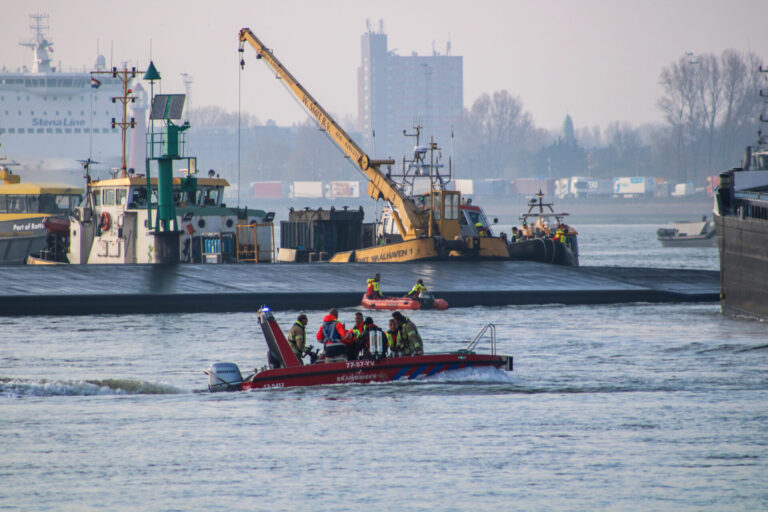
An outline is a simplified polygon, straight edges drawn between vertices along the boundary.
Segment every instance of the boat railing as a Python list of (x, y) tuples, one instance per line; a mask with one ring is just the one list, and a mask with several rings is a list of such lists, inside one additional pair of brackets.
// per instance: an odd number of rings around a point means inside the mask
[(487, 332), (490, 336), (490, 346), (491, 354), (494, 355), (496, 354), (496, 328), (494, 324), (490, 323), (483, 326), (478, 332), (475, 336), (467, 345), (463, 350), (464, 351), (469, 352), (473, 351), (479, 342)]

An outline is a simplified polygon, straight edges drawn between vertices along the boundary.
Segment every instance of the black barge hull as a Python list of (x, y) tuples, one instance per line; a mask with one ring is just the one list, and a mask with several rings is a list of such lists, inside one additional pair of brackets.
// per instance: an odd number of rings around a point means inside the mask
[(724, 313), (728, 314), (745, 315), (768, 319), (768, 220), (748, 217), (742, 219), (738, 216), (732, 215), (723, 216), (715, 215), (720, 261), (721, 295), (721, 306)]

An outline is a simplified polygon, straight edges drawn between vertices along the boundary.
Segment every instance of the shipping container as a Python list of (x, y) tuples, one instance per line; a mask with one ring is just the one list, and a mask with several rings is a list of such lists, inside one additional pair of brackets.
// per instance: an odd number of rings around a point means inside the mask
[(344, 198), (356, 198), (360, 197), (360, 182), (356, 181), (332, 181), (325, 185), (325, 197), (329, 199)]
[(613, 193), (615, 197), (623, 197), (628, 198), (637, 197), (652, 196), (655, 190), (655, 179), (650, 177), (619, 177), (614, 179), (613, 188)]
[(693, 183), (687, 182), (689, 183), (681, 183), (675, 184), (673, 189), (670, 195), (674, 197), (683, 197), (690, 196), (695, 194), (695, 187)]
[(290, 186), (290, 198), (294, 199), (299, 198), (323, 198), (323, 185), (321, 181), (294, 181)]
[(253, 197), (258, 198), (279, 198), (283, 197), (283, 183), (278, 181), (264, 181), (258, 182), (251, 182), (250, 185)]
[(453, 179), (454, 190), (460, 191), (463, 196), (474, 195), (473, 181), (472, 179)]

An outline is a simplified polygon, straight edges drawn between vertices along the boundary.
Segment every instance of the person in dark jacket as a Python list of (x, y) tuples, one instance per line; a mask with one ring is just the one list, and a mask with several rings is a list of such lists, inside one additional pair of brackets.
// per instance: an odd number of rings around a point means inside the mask
[(399, 346), (403, 348), (399, 351), (406, 355), (423, 355), (423, 341), (414, 323), (397, 310), (391, 315), (397, 324)]
[(292, 327), (289, 333), (287, 340), (294, 353), (299, 360), (299, 362), (303, 364), (302, 357), (310, 350), (306, 345), (306, 326), (308, 322), (308, 317), (303, 313), (298, 316), (297, 320)]
[(386, 337), (383, 330), (376, 325), (371, 317), (366, 317), (364, 321), (364, 328), (360, 336), (357, 341), (357, 346), (359, 351), (366, 359), (371, 358), (370, 336), (372, 332), (381, 332), (382, 342), (383, 340), (382, 352), (382, 356), (386, 357), (387, 349)]

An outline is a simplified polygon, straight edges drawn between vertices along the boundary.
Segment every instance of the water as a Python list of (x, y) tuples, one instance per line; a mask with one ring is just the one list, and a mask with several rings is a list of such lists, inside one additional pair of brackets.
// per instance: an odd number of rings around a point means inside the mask
[[(428, 351), (455, 349), (474, 334), (480, 323), (493, 321), (498, 327), (498, 351), (515, 356), (515, 371), (479, 370), (439, 375), (423, 381), (212, 394), (194, 392), (207, 386), (202, 370), (214, 361), (234, 361), (245, 371), (265, 362), (265, 348), (253, 314), (0, 318), (0, 510), (339, 510), (767, 510), (768, 423), (768, 341), (764, 322), (721, 316), (717, 303), (471, 308), (412, 314), (423, 333)], [(611, 261), (595, 236), (591, 242), (584, 228), (582, 249), (596, 260)], [(621, 233), (634, 244), (639, 233), (625, 226), (594, 227)], [(298, 312), (284, 311), (275, 316), (286, 329)], [(311, 326), (317, 326), (323, 311), (308, 311)], [(664, 266), (686, 265), (667, 255)], [(351, 321), (353, 310), (342, 310), (342, 320)], [(373, 316), (384, 324), (384, 312)]]

